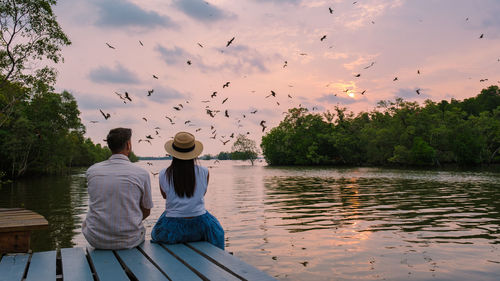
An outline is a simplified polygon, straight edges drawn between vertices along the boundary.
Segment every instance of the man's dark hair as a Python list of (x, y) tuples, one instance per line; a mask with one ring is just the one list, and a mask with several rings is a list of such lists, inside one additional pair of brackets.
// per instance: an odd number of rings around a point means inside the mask
[(109, 148), (113, 154), (118, 153), (125, 149), (127, 141), (131, 140), (132, 130), (128, 128), (116, 128), (111, 130), (110, 130), (107, 136), (107, 143)]

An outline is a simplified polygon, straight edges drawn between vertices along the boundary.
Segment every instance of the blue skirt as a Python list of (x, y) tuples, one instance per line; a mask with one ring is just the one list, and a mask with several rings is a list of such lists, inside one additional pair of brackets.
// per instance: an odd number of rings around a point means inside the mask
[(217, 219), (207, 211), (205, 214), (191, 218), (173, 217), (167, 217), (165, 211), (158, 219), (151, 233), (152, 242), (162, 242), (168, 244), (172, 244), (188, 242), (202, 241), (206, 241), (224, 250), (224, 231), (221, 225)]

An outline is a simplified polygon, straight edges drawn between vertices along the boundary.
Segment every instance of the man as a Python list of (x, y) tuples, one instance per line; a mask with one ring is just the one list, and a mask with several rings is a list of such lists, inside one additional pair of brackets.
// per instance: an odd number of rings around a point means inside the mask
[(123, 249), (135, 247), (145, 240), (145, 229), (142, 221), (149, 216), (150, 210), (153, 206), (149, 173), (144, 169), (130, 162), (128, 158), (132, 148), (131, 141), (131, 129), (125, 128), (116, 128), (111, 130), (107, 136), (107, 144), (113, 154), (108, 160), (95, 164), (88, 169), (86, 173), (89, 197), (89, 210), (85, 220), (82, 225), (83, 234), (91, 246), (101, 249)]

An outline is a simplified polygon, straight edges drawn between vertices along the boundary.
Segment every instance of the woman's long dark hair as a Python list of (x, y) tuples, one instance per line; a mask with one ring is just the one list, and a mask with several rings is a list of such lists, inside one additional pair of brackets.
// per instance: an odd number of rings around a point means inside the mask
[(195, 159), (183, 160), (173, 157), (171, 164), (166, 171), (166, 178), (167, 182), (173, 183), (175, 192), (181, 198), (186, 196), (188, 198), (192, 197), (194, 193), (196, 181), (195, 168)]

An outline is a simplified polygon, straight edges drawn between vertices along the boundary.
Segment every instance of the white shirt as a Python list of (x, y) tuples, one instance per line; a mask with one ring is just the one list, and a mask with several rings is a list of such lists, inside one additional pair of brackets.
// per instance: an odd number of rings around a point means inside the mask
[(85, 220), (82, 225), (82, 231), (89, 244), (96, 248), (107, 249), (121, 249), (134, 247), (144, 241), (145, 231), (142, 221), (143, 216), (141, 206), (146, 209), (151, 209), (153, 206), (149, 173), (144, 169), (130, 162), (127, 156), (120, 154), (113, 154), (108, 160), (95, 164), (88, 169), (86, 173), (89, 197), (89, 210)]
[(208, 169), (201, 166), (195, 165), (195, 189), (192, 197), (179, 197), (175, 192), (173, 181), (167, 181), (166, 176), (166, 169), (161, 170), (159, 174), (159, 181), (160, 187), (166, 195), (166, 217), (193, 217), (205, 214), (206, 212), (204, 202), (204, 198), (207, 188), (207, 183)]

